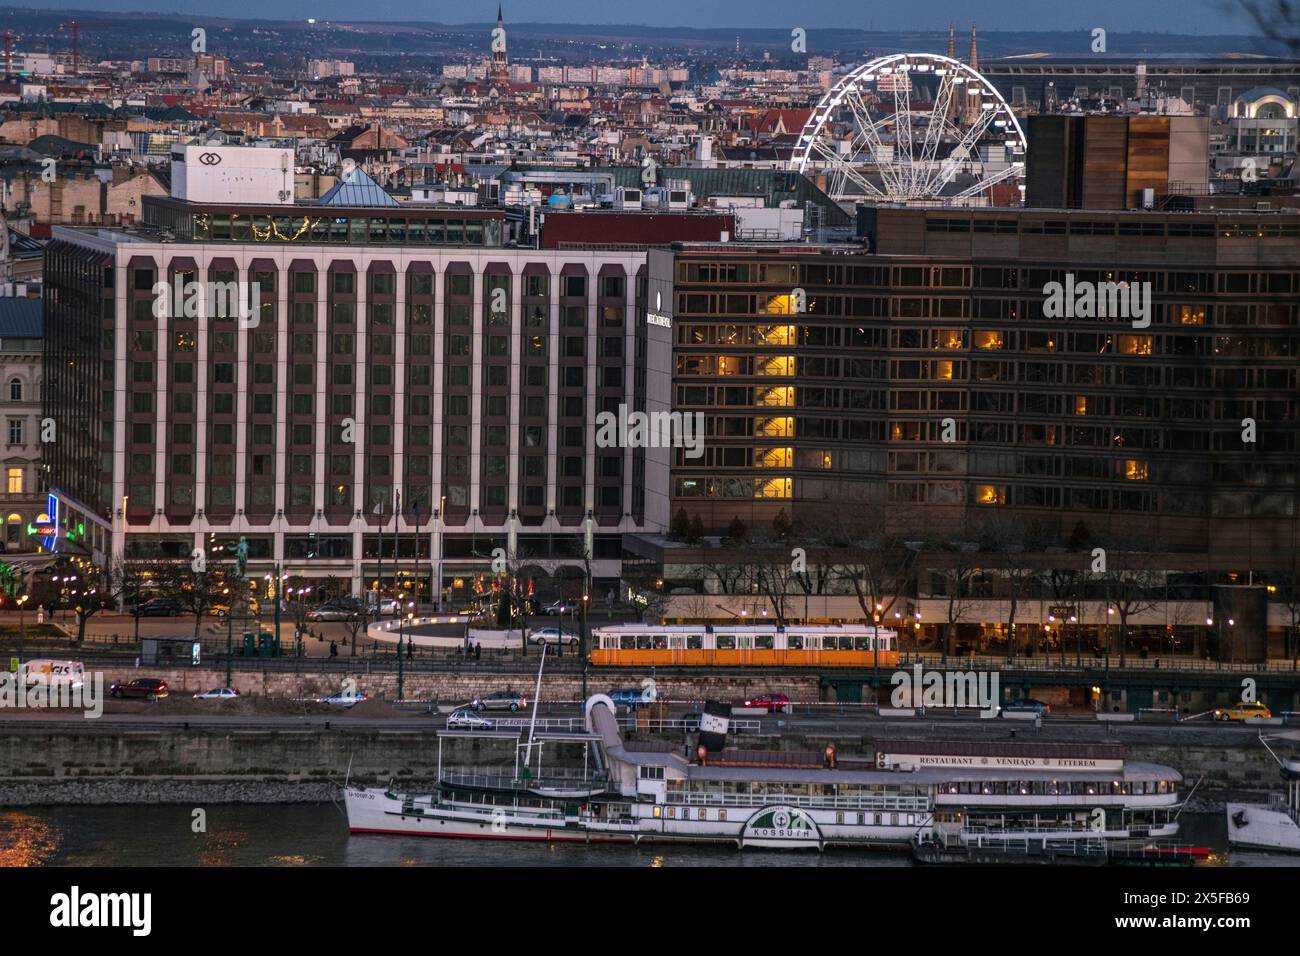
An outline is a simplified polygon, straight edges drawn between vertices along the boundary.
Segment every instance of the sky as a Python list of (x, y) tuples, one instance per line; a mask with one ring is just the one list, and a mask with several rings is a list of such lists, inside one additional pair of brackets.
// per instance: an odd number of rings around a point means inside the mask
[[(506, 22), (642, 24), (656, 26), (788, 28), (856, 28), (872, 30), (944, 30), (950, 22), (992, 30), (1088, 30), (1100, 27), (1110, 32), (1141, 31), (1208, 35), (1256, 33), (1237, 0), (940, 0), (909, 4), (842, 0), (556, 0), (508, 0), (504, 4)], [(359, 4), (352, 0), (261, 0), (255, 5), (214, 6), (210, 0), (45, 0), (21, 6), (45, 10), (139, 11), (280, 19), (359, 19), (435, 21), (445, 23), (487, 22), (495, 19), (497, 0), (388, 0)]]

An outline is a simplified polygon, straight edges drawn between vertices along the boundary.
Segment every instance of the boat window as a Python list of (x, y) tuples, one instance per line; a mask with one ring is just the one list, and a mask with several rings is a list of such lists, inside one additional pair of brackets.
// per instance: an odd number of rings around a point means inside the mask
[(718, 820), (721, 822), (725, 822), (727, 818), (727, 811), (724, 809), (719, 809), (718, 814)]

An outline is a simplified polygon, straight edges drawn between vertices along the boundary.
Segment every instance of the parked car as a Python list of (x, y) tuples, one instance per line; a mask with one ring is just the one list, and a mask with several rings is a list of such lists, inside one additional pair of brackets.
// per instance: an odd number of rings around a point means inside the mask
[(742, 703), (745, 708), (763, 709), (770, 713), (787, 713), (791, 705), (786, 694), (777, 693), (760, 695), (747, 699)]
[(1253, 702), (1240, 702), (1225, 708), (1215, 708), (1214, 713), (1214, 719), (1220, 721), (1242, 721), (1252, 718), (1272, 718), (1271, 710), (1262, 702), (1257, 701)]
[(634, 712), (640, 707), (650, 704), (653, 699), (648, 696), (643, 688), (623, 688), (612, 691), (609, 695), (616, 707), (626, 707), (629, 712)]
[(550, 627), (532, 630), (529, 635), (529, 643), (540, 645), (544, 643), (550, 645), (563, 644), (570, 647), (577, 647), (580, 639), (578, 635), (564, 632), (559, 628)]
[(137, 678), (123, 682), (115, 682), (110, 685), (110, 695), (115, 698), (131, 698), (146, 699), (152, 701), (169, 697), (168, 685), (165, 680), (154, 678)]
[(527, 706), (527, 698), (520, 692), (507, 690), (495, 692), (475, 699), (471, 706), (474, 711), (485, 710), (508, 710), (512, 712), (516, 712)]
[(368, 697), (365, 693), (357, 691), (343, 691), (328, 697), (323, 697), (319, 699), (319, 703), (350, 708), (361, 702), (366, 701)]
[(134, 616), (178, 616), (182, 611), (181, 605), (173, 599), (165, 598), (154, 598), (136, 606), (133, 611)]
[(457, 708), (447, 719), (447, 729), (467, 729), (474, 730), (491, 729), (495, 726), (491, 719), (480, 716), (470, 708)]
[(239, 697), (238, 691), (233, 688), (218, 688), (200, 693), (193, 694), (194, 699), (232, 700)]
[(368, 611), (373, 614), (378, 609), (379, 616), (390, 616), (399, 614), (401, 610), (401, 603), (397, 598), (386, 597), (378, 600), (370, 600), (367, 605)]
[(336, 600), (320, 605), (307, 612), (306, 621), (340, 621), (353, 620), (364, 614), (364, 608), (358, 603), (347, 601)]
[(1041, 716), (1047, 716), (1051, 710), (1050, 705), (1038, 700), (1030, 698), (1023, 698), (1003, 705), (1001, 709), (1002, 713), (1011, 712), (1033, 712)]

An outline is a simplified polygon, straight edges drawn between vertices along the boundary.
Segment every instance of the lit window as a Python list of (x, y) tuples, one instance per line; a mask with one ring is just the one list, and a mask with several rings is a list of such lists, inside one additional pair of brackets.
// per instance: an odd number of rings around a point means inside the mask
[(1003, 339), (1000, 332), (994, 331), (976, 331), (974, 334), (974, 343), (976, 348), (987, 350), (995, 350), (1004, 348)]
[(1126, 480), (1143, 481), (1148, 480), (1149, 476), (1149, 467), (1146, 462), (1135, 460), (1125, 460), (1124, 465)]
[(975, 499), (978, 504), (987, 505), (1002, 505), (1006, 503), (1006, 490), (1004, 486), (990, 485), (977, 485), (975, 489)]
[(1181, 324), (1188, 325), (1205, 325), (1206, 312), (1204, 307), (1191, 305), (1182, 305), (1178, 307), (1179, 309), (1179, 320)]
[(1088, 415), (1088, 400), (1086, 396), (1076, 396), (1075, 401), (1075, 415)]
[(8, 494), (22, 494), (24, 490), (24, 474), (22, 468), (8, 468)]

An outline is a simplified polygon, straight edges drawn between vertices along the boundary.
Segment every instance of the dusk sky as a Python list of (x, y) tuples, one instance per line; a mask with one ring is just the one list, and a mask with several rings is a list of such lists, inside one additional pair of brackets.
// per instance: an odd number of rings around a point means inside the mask
[[(1208, 34), (1257, 32), (1234, 0), (1093, 0), (1087, 3), (1063, 3), (1058, 0), (930, 0), (923, 4), (847, 4), (840, 0), (714, 0), (601, 0), (513, 0), (504, 4), (507, 22), (573, 22), (705, 27), (838, 27), (884, 30), (944, 28), (953, 21), (967, 26), (972, 20), (987, 30), (1048, 30), (1105, 28), (1109, 31), (1138, 31)], [(482, 22), (495, 19), (496, 1), (481, 0), (453, 3), (430, 3), (425, 0), (395, 0), (359, 5), (349, 0), (265, 0), (255, 5), (214, 6), (209, 0), (53, 0), (27, 6), (34, 9), (63, 10), (145, 11), (280, 19), (317, 18), (436, 21), (446, 23)]]

